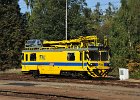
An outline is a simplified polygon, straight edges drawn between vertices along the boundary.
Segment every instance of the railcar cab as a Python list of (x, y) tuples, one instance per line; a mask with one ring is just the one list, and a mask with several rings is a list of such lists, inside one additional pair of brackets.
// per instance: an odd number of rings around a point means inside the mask
[[(108, 51), (100, 51), (96, 50), (98, 51), (91, 51), (85, 52), (85, 60), (89, 61), (90, 63), (91, 64), (88, 63), (89, 66), (98, 66), (99, 68), (99, 65), (105, 66), (109, 66), (109, 59), (110, 57)], [(100, 63), (105, 63), (103, 65)]]
[(90, 74), (90, 76), (95, 77), (105, 77), (108, 73), (110, 70), (110, 66), (109, 68), (110, 62), (109, 60), (110, 58), (108, 51), (104, 50), (97, 50), (95, 51), (96, 50), (92, 51), (85, 52), (85, 59), (87, 59), (87, 63), (88, 67), (87, 66), (88, 74)]
[(109, 55), (108, 50), (104, 50), (104, 46), (97, 43), (97, 38), (96, 36), (90, 37), (91, 36), (88, 37), (64, 41), (44, 41), (43, 43), (43, 47), (40, 40), (28, 40), (25, 45), (25, 50), (22, 51), (22, 72), (27, 72), (33, 74), (33, 73), (38, 74), (38, 70), (40, 74), (47, 74), (60, 75), (62, 71), (67, 73), (68, 72), (83, 72), (87, 74), (87, 72), (89, 76), (96, 77), (106, 77), (110, 69), (109, 64), (110, 63), (109, 60), (110, 59)]
[[(89, 56), (89, 60), (92, 61), (108, 61), (109, 59), (109, 55), (107, 51), (90, 51), (88, 52), (87, 52)], [(87, 58), (88, 58), (88, 57), (87, 56)]]

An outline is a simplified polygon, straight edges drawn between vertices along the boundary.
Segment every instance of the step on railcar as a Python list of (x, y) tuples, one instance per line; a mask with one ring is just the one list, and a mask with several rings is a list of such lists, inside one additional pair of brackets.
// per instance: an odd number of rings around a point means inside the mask
[(25, 73), (29, 73), (36, 77), (40, 75), (80, 75), (84, 77), (84, 76), (99, 77), (106, 77), (107, 75), (111, 70), (111, 69), (109, 66), (110, 62), (109, 60), (110, 56), (109, 55), (109, 51), (106, 49), (103, 48), (105, 47), (96, 41), (98, 40), (97, 36), (88, 36), (84, 37), (80, 37), (77, 39), (66, 40), (60, 41), (43, 41), (43, 43), (41, 47), (36, 45), (35, 47), (31, 46), (30, 48), (28, 44), (28, 47), (25, 46), (25, 48), (22, 52), (22, 72)]

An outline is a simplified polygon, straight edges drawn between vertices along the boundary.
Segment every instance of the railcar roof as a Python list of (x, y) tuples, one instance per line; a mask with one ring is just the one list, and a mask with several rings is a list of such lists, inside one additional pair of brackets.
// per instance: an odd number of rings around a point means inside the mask
[(66, 48), (62, 49), (63, 48), (59, 49), (44, 49), (38, 50), (40, 49), (34, 50), (24, 50), (21, 52), (56, 52), (69, 51), (88, 51), (86, 50), (92, 51), (90, 50), (95, 51), (99, 50), (97, 49), (99, 48), (77, 48), (79, 49), (73, 48)]

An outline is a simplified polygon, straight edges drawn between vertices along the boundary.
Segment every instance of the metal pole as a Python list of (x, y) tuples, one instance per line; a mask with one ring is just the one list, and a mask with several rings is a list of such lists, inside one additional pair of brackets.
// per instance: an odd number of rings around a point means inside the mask
[(65, 27), (66, 28), (65, 32), (66, 36), (66, 41), (67, 39), (67, 0), (66, 1), (66, 13), (65, 17), (66, 15), (65, 24), (66, 24)]

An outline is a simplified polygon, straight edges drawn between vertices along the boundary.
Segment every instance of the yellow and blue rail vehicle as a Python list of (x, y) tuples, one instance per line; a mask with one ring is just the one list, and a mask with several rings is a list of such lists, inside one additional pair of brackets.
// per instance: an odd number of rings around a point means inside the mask
[[(58, 41), (43, 41), (43, 45), (42, 43), (40, 47), (40, 42), (37, 42), (39, 43), (39, 47), (35, 46), (30, 46), (33, 44), (31, 43), (38, 43), (31, 40), (26, 42), (26, 46), (25, 48), (22, 52), (22, 72), (24, 73), (28, 73), (33, 74), (34, 77), (41, 75), (78, 75), (96, 77), (106, 77), (109, 72), (111, 69), (109, 66), (110, 61), (109, 60), (109, 54), (108, 50), (104, 49), (100, 49), (100, 44), (96, 41), (98, 40), (97, 36), (89, 36), (85, 37), (81, 37), (77, 39), (68, 40)], [(27, 46), (28, 42), (31, 45), (29, 46)], [(34, 41), (38, 41), (39, 40), (34, 40)]]

